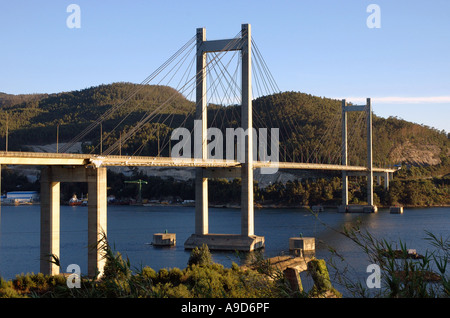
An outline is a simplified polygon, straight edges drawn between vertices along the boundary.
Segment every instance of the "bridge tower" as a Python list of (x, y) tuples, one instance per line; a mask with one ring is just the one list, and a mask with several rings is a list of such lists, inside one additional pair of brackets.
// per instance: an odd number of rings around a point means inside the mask
[(250, 251), (264, 246), (264, 238), (254, 234), (253, 173), (253, 161), (252, 106), (251, 50), (251, 26), (244, 23), (241, 27), (241, 38), (207, 41), (205, 28), (197, 28), (197, 35), (196, 111), (196, 125), (200, 124), (196, 131), (201, 131), (201, 140), (195, 140), (194, 143), (198, 143), (195, 149), (202, 149), (195, 154), (195, 158), (204, 160), (208, 159), (207, 142), (207, 110), (206, 79), (206, 54), (214, 52), (224, 52), (240, 50), (242, 62), (242, 73), (241, 77), (242, 83), (241, 127), (247, 132), (246, 137), (244, 161), (241, 166), (240, 172), (241, 182), (241, 235), (219, 234), (209, 234), (208, 223), (208, 177), (226, 177), (235, 176), (236, 171), (225, 169), (196, 168), (195, 195), (195, 233), (189, 237), (185, 243), (185, 249), (191, 249), (206, 244), (211, 250), (233, 250)]
[[(368, 207), (364, 207), (364, 211), (376, 212), (378, 207), (374, 206), (373, 197), (373, 179), (374, 175), (373, 168), (372, 139), (372, 113), (371, 98), (366, 98), (366, 105), (347, 105), (346, 100), (342, 99), (342, 165), (348, 166), (348, 151), (347, 128), (347, 112), (358, 111), (362, 111), (366, 112), (367, 140), (367, 172), (363, 172), (367, 177), (367, 199)], [(342, 205), (339, 210), (343, 212), (348, 210), (348, 176), (353, 175), (360, 175), (359, 173), (353, 172), (342, 171)], [(388, 177), (385, 180), (385, 185), (388, 185)]]

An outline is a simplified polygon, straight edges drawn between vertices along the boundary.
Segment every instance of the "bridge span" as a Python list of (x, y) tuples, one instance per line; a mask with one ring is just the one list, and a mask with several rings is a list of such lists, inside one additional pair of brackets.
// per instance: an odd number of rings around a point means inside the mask
[[(111, 155), (105, 156), (94, 154), (51, 153), (0, 151), (0, 165), (61, 166), (107, 167), (118, 166), (155, 167), (214, 168), (232, 168), (236, 169), (242, 167), (242, 162), (231, 160), (185, 158), (163, 157), (129, 156), (121, 156)], [(358, 166), (329, 164), (290, 162), (271, 162), (253, 161), (253, 168), (268, 168), (289, 169), (312, 170), (345, 171), (350, 172), (367, 172), (368, 168), (365, 166)], [(373, 167), (373, 173), (393, 173), (397, 169), (387, 168), (379, 168)]]

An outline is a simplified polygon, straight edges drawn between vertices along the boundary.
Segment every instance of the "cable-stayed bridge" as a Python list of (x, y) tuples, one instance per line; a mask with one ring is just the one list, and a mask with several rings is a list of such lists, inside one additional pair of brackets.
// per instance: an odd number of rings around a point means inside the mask
[[(348, 204), (348, 176), (362, 175), (367, 177), (367, 203), (370, 211), (376, 211), (373, 201), (373, 176), (383, 176), (385, 187), (389, 185), (389, 178), (395, 169), (374, 167), (372, 151), (372, 106), (368, 98), (366, 105), (348, 105), (344, 99), (341, 108), (331, 115), (329, 127), (324, 127), (319, 140), (313, 145), (297, 131), (301, 126), (291, 115), (284, 118), (274, 116), (270, 109), (265, 109), (265, 119), (260, 112), (253, 112), (253, 100), (258, 96), (267, 96), (280, 91), (252, 36), (250, 24), (243, 24), (240, 32), (234, 38), (222, 40), (207, 40), (205, 28), (198, 28), (196, 35), (191, 39), (120, 102), (114, 105), (54, 153), (12, 152), (7, 150), (0, 152), (0, 165), (27, 165), (42, 166), (41, 181), (41, 272), (55, 275), (60, 269), (51, 261), (50, 255), (59, 256), (59, 211), (61, 182), (87, 182), (89, 195), (88, 212), (88, 245), (94, 247), (107, 231), (106, 226), (107, 211), (106, 168), (113, 166), (185, 167), (195, 169), (195, 233), (184, 243), (187, 250), (206, 243), (212, 249), (251, 251), (264, 246), (264, 238), (255, 235), (253, 194), (254, 168), (270, 173), (279, 169), (326, 170), (342, 172), (344, 211)], [(208, 179), (218, 177), (241, 178), (241, 235), (210, 234), (208, 230)], [(163, 100), (159, 100), (148, 107), (137, 122), (124, 129), (123, 124), (135, 109), (127, 106), (128, 101), (141, 97), (143, 86), (149, 84), (171, 86), (176, 89)], [(359, 115), (352, 119), (352, 128), (364, 128), (367, 161), (365, 165), (350, 164), (352, 150), (351, 141), (362, 133), (355, 130), (348, 131), (350, 111)], [(146, 134), (158, 136), (157, 153), (141, 155), (146, 145), (134, 146), (132, 154), (122, 155), (123, 147), (144, 129)], [(181, 114), (176, 102), (181, 95), (194, 101), (182, 114), (185, 118), (180, 124), (179, 130), (173, 129), (160, 140), (160, 127), (171, 127), (175, 116)], [(88, 262), (88, 274), (93, 275), (103, 269), (104, 261), (101, 248), (89, 249)], [(80, 154), (70, 153), (71, 148), (91, 135), (100, 128), (101, 134), (88, 153)], [(284, 139), (294, 136), (298, 146), (289, 151), (279, 148), (279, 138)], [(124, 114), (110, 131), (103, 131), (102, 125), (116, 113)], [(229, 112), (214, 112), (218, 105), (226, 105)], [(224, 144), (223, 131), (228, 138)], [(212, 108), (212, 117), (207, 115)], [(232, 128), (225, 126), (232, 123)], [(164, 150), (169, 155), (163, 156)]]

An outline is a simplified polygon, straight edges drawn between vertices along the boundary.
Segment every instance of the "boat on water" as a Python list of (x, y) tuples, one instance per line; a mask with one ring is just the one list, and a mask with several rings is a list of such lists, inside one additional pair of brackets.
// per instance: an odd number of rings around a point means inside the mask
[(76, 195), (74, 194), (72, 198), (69, 201), (69, 205), (72, 206), (87, 206), (88, 201), (87, 198), (84, 198), (78, 199)]

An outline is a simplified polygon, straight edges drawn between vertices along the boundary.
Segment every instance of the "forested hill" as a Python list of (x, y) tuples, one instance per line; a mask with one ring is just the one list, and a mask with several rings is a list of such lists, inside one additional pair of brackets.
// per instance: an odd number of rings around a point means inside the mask
[[(264, 121), (280, 128), (280, 135), (290, 136), (283, 140), (287, 149), (287, 153), (299, 152), (303, 149), (319, 149), (319, 162), (327, 162), (329, 149), (340, 149), (341, 141), (341, 101), (297, 92), (286, 92), (260, 98), (254, 102), (254, 112), (258, 112)], [(397, 117), (382, 118), (373, 114), (373, 148), (374, 164), (378, 166), (384, 166), (402, 162), (417, 165), (436, 165), (444, 161), (450, 163), (448, 159), (450, 155), (450, 134), (433, 128), (406, 121)], [(360, 112), (349, 112), (348, 117), (348, 137), (349, 159), (353, 164), (364, 165), (366, 154), (366, 127), (364, 113)], [(296, 153), (296, 159), (300, 156), (307, 157), (305, 153)], [(292, 135), (289, 131), (295, 131)], [(310, 156), (315, 159), (316, 155)]]
[[(97, 119), (113, 106), (123, 103), (123, 107), (119, 107), (117, 111), (107, 118), (103, 127), (105, 131), (117, 124), (125, 115), (129, 115), (122, 125), (131, 125), (141, 118), (145, 112), (156, 108), (170, 97), (170, 102), (165, 105), (164, 110), (183, 115), (195, 108), (194, 104), (188, 101), (180, 94), (170, 87), (160, 86), (141, 85), (128, 83), (115, 83), (107, 85), (102, 85), (81, 90), (46, 95), (44, 94), (16, 95), (0, 94), (0, 136), (4, 139), (7, 119), (8, 117), (10, 149), (20, 150), (23, 145), (56, 143), (56, 126), (60, 125), (60, 142), (69, 140), (78, 134), (90, 123)], [(86, 138), (96, 138), (91, 135)]]
[[(0, 150), (5, 148), (6, 121), (9, 124), (9, 150), (25, 150), (24, 145), (56, 143), (56, 126), (60, 126), (60, 142), (69, 141), (90, 123), (98, 118), (113, 106), (123, 103), (119, 110), (106, 119), (103, 124), (104, 133), (110, 131), (119, 124), (119, 128), (103, 140), (105, 147), (116, 140), (121, 132), (125, 132), (147, 113), (153, 111), (159, 115), (146, 125), (138, 134), (123, 145), (123, 151), (133, 153), (140, 147), (140, 155), (154, 155), (158, 148), (154, 127), (158, 127), (158, 139), (167, 141), (172, 130), (185, 124), (192, 125), (196, 105), (170, 87), (143, 85), (127, 83), (114, 83), (76, 91), (48, 94), (13, 95), (0, 93)], [(254, 101), (254, 127), (259, 128), (269, 128), (274, 127), (280, 129), (280, 159), (317, 162), (334, 162), (341, 141), (340, 124), (341, 101), (314, 96), (298, 92), (285, 92), (259, 98)], [(437, 165), (444, 161), (447, 165), (450, 152), (450, 142), (446, 133), (396, 118), (380, 118), (375, 115), (373, 119), (374, 133), (374, 164), (379, 166), (402, 162), (423, 165)], [(366, 152), (365, 141), (365, 126), (359, 113), (349, 113), (350, 161), (354, 164), (363, 164)], [(209, 108), (209, 122), (212, 126), (221, 128), (239, 126), (238, 118), (239, 106), (224, 107), (215, 105)], [(85, 141), (98, 142), (99, 134), (97, 131), (86, 137)], [(157, 107), (170, 97), (170, 101), (163, 107), (163, 113)]]

